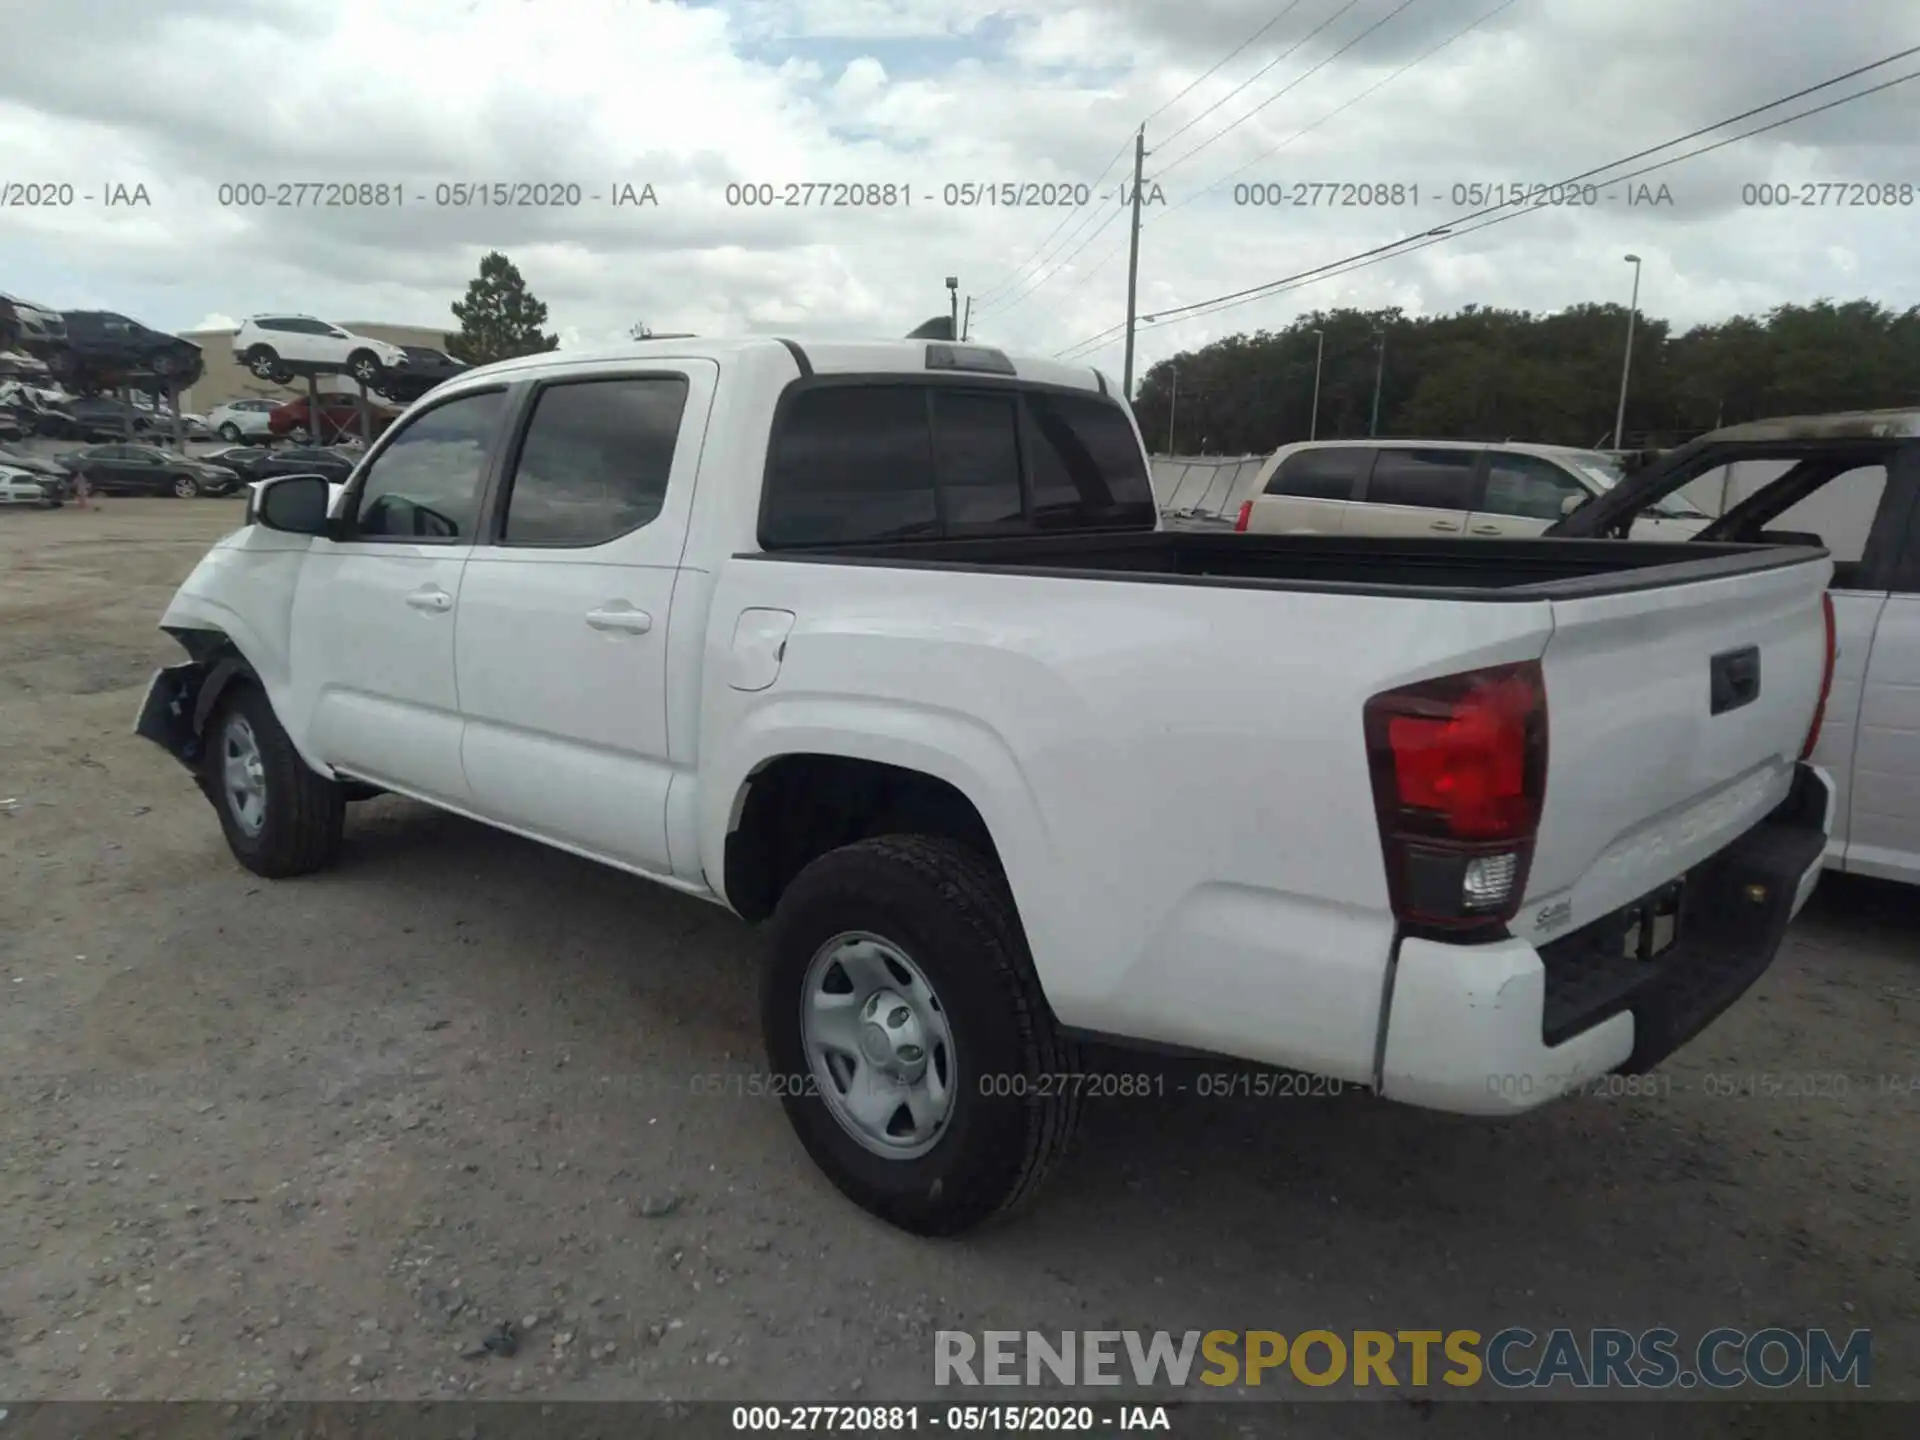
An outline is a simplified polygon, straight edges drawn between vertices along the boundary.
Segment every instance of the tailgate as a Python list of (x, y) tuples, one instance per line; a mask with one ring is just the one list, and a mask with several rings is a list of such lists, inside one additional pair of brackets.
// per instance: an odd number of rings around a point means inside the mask
[(1633, 902), (1723, 849), (1786, 797), (1816, 708), (1825, 667), (1826, 635), (1822, 598), (1833, 567), (1825, 557), (1744, 574), (1553, 602), (1554, 628), (1543, 657), (1549, 728), (1546, 794), (1525, 903), (1511, 928), (1524, 939), (1545, 940)]

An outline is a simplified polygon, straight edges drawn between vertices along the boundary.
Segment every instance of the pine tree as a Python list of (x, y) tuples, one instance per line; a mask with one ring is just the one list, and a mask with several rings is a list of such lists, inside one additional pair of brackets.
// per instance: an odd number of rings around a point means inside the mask
[(558, 344), (558, 334), (544, 334), (541, 329), (548, 317), (548, 307), (529, 292), (518, 268), (501, 252), (489, 252), (482, 260), (478, 277), (469, 283), (465, 300), (452, 303), (451, 310), (461, 326), (460, 333), (449, 337), (449, 351), (457, 360), (476, 365), (554, 350)]

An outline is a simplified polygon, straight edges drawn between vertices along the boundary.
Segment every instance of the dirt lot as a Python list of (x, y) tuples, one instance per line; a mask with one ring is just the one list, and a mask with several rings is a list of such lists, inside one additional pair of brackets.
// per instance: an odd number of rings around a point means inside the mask
[[(1365, 1099), (1109, 1101), (1094, 1105), (1077, 1154), (1026, 1218), (960, 1243), (926, 1244), (868, 1221), (814, 1174), (772, 1100), (705, 1092), (758, 1066), (753, 933), (717, 909), (393, 798), (355, 807), (343, 865), (314, 879), (270, 885), (230, 861), (213, 814), (175, 763), (128, 732), (147, 675), (178, 657), (156, 617), (207, 541), (237, 521), (238, 501), (108, 500), (100, 513), (0, 513), (0, 1201), (0, 1393), (22, 1398), (485, 1397), (864, 1399), (929, 1396), (934, 1329), (1610, 1326), (1872, 1327), (1875, 1395), (1920, 1398), (1919, 1095), (1877, 1081), (1920, 1072), (1920, 898), (1888, 886), (1829, 881), (1761, 987), (1669, 1066), (1670, 1096), (1573, 1101), (1504, 1125), (1429, 1115)], [(1848, 1077), (1845, 1094), (1722, 1096), (1712, 1076)], [(514, 1355), (472, 1355), (500, 1321), (534, 1322)]]

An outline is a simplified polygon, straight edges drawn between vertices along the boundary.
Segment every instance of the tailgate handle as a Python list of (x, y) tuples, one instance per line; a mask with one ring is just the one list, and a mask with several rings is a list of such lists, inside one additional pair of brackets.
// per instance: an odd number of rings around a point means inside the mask
[(1711, 713), (1717, 715), (1741, 708), (1753, 702), (1760, 694), (1760, 651), (1758, 645), (1715, 655), (1711, 661)]

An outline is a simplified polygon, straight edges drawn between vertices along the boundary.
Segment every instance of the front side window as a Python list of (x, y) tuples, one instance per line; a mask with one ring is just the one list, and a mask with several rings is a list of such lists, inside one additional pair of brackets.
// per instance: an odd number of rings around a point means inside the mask
[(1489, 472), (1484, 500), (1479, 508), (1485, 513), (1555, 522), (1565, 514), (1568, 500), (1583, 504), (1591, 495), (1585, 486), (1551, 462), (1536, 456), (1515, 453), (1493, 452), (1489, 458)]
[(360, 539), (403, 539), (470, 540), (475, 533), (482, 488), (505, 396), (501, 390), (464, 396), (424, 413), (407, 426), (371, 464), (357, 502), (354, 536)]
[(683, 377), (644, 377), (558, 384), (541, 390), (518, 457), (508, 499), (503, 539), (506, 544), (597, 545), (651, 522), (662, 509), (690, 384)]

